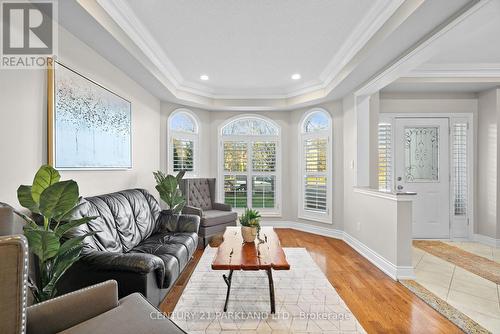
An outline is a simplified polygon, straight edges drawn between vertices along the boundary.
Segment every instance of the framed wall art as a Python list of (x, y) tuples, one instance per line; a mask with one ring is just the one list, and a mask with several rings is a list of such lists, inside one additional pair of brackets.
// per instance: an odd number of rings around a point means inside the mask
[(131, 102), (83, 75), (57, 61), (53, 61), (48, 71), (48, 162), (56, 169), (73, 170), (127, 169), (132, 168), (132, 127)]

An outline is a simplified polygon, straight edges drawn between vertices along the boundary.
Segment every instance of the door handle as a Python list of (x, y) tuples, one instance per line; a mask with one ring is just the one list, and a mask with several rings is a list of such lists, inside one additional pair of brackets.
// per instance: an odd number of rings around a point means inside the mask
[(397, 188), (400, 192), (404, 187), (402, 185), (398, 185)]
[(400, 175), (398, 178), (397, 176), (397, 181), (402, 181), (402, 177)]

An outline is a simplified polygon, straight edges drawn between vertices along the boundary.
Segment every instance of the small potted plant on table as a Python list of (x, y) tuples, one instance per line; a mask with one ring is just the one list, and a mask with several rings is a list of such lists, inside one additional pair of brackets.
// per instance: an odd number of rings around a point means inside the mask
[(254, 242), (260, 230), (260, 219), (261, 217), (258, 211), (247, 208), (242, 215), (239, 220), (241, 225), (241, 229), (243, 240), (248, 243)]

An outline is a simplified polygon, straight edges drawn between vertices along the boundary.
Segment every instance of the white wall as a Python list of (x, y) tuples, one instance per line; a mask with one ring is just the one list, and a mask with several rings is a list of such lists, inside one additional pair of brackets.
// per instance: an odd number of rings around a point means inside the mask
[(445, 95), (440, 96), (436, 95), (429, 96), (421, 95), (416, 96), (412, 95), (393, 94), (389, 95), (385, 94), (381, 94), (380, 101), (380, 113), (472, 113), (477, 113), (477, 106), (478, 100), (475, 95), (467, 94), (449, 96)]
[(479, 94), (478, 136), (477, 190), (476, 233), (496, 239), (500, 239), (499, 213), (498, 196), (497, 194), (499, 178), (498, 177), (498, 151), (499, 147), (498, 142), (498, 125), (500, 114), (500, 89), (494, 89)]
[(354, 95), (349, 95), (343, 99), (344, 169), (344, 208), (343, 229), (348, 243), (379, 266), (383, 270), (393, 277), (406, 277), (412, 275), (411, 262), (411, 202), (401, 200), (395, 195), (385, 195), (373, 190), (356, 188), (356, 165), (358, 161), (357, 145), (358, 135), (358, 125)]
[[(80, 185), (80, 194), (84, 196), (100, 194), (133, 187), (143, 187), (155, 193), (152, 172), (160, 167), (160, 101), (145, 90), (134, 81), (63, 28), (59, 28), (59, 60), (71, 68), (96, 81), (132, 102), (133, 150), (133, 169), (124, 171), (61, 171), (62, 179), (74, 179)], [(46, 137), (47, 109), (46, 72), (41, 70), (0, 70), (0, 155), (1, 159), (0, 176), (0, 200), (17, 206), (16, 189), (21, 184), (30, 184), (38, 167), (47, 161)]]

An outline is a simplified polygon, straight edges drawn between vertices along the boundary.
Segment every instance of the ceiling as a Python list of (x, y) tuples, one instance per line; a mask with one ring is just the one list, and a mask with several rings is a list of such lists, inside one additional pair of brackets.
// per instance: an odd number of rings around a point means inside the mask
[[(192, 1), (162, 0), (133, 1), (127, 0), (127, 4), (142, 27), (142, 33), (149, 36), (162, 54), (162, 59), (167, 59), (181, 85), (201, 90), (217, 96), (264, 97), (272, 95), (288, 95), (307, 87), (320, 84), (332, 60), (349, 46), (353, 37), (358, 37), (364, 29), (377, 18), (372, 13), (390, 1), (356, 0), (339, 1), (316, 0), (305, 6), (303, 0), (243, 1), (216, 1), (196, 0)], [(301, 73), (302, 79), (294, 81), (290, 78), (293, 73)], [(200, 74), (207, 74), (210, 78), (206, 83), (200, 80)]]
[[(492, 2), (499, 4), (500, 0), (317, 0), (313, 1), (293, 0), (254, 0), (250, 1), (198, 0), (78, 0), (59, 2), (59, 20), (62, 25), (120, 68), (160, 99), (211, 110), (265, 110), (290, 109), (340, 98), (362, 86), (381, 73), (394, 63), (404, 59), (412, 69), (423, 63), (447, 65), (450, 59), (456, 62), (476, 61), (491, 62), (500, 56), (493, 38), (486, 41), (486, 52), (461, 53), (462, 59), (457, 56), (460, 47), (467, 48), (468, 42), (452, 34), (464, 24), (456, 25), (452, 19), (475, 16), (469, 13), (482, 12)], [(437, 51), (448, 49), (448, 54), (437, 52), (419, 58), (418, 62), (409, 60), (415, 46), (438, 41), (442, 46)], [(485, 31), (476, 29), (466, 37), (476, 43), (487, 32), (497, 29), (497, 21), (472, 22)], [(301, 73), (301, 79), (295, 81), (290, 78), (293, 73)], [(208, 81), (199, 80), (202, 73), (210, 76)], [(484, 45), (474, 45), (477, 51)]]
[(393, 82), (381, 91), (388, 93), (476, 93), (500, 86), (500, 45), (499, 41), (500, 31), (500, 1), (494, 0), (488, 2), (479, 10), (449, 33), (448, 40), (438, 47), (429, 59), (410, 71), (401, 78)]

